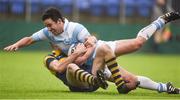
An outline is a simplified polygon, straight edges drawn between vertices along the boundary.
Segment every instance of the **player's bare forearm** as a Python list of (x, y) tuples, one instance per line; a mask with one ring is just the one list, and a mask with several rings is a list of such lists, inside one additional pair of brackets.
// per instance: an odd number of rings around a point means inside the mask
[(87, 60), (92, 54), (95, 48), (95, 44), (94, 46), (88, 47), (86, 53), (84, 55), (77, 58), (74, 63), (79, 64), (77, 65), (81, 65), (84, 64)]
[(84, 58), (84, 55), (83, 57), (79, 57), (73, 62), (78, 65), (84, 64), (87, 60), (88, 59)]
[(15, 51), (22, 47), (27, 46), (35, 42), (33, 40), (31, 37), (25, 37), (15, 43), (11, 45), (4, 48), (5, 51)]
[(85, 42), (83, 43), (87, 49), (86, 53), (83, 55), (77, 58), (74, 63), (78, 64), (79, 65), (80, 65), (86, 62), (89, 57), (90, 57), (93, 52), (94, 51), (97, 40), (95, 36), (88, 36), (85, 40)]
[[(72, 54), (65, 59), (65, 60), (60, 63), (58, 62), (59, 63), (55, 63), (51, 66), (54, 66), (53, 69), (58, 72), (61, 73), (65, 72), (65, 71), (67, 68), (68, 64), (73, 63), (75, 59), (80, 55), (76, 53), (74, 53)], [(57, 65), (56, 66), (56, 64), (57, 64)]]
[(33, 43), (34, 42), (32, 38), (30, 37), (24, 37), (24, 38), (17, 42), (16, 44), (20, 47), (28, 46), (29, 45)]

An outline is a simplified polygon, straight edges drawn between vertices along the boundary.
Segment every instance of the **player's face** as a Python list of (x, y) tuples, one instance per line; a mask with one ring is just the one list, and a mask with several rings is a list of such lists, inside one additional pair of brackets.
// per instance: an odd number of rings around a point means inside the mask
[(54, 34), (54, 35), (58, 35), (62, 33), (64, 30), (64, 23), (60, 20), (56, 21), (58, 22), (53, 21), (51, 18), (47, 18), (49, 19), (44, 20), (44, 24), (48, 29), (48, 30)]

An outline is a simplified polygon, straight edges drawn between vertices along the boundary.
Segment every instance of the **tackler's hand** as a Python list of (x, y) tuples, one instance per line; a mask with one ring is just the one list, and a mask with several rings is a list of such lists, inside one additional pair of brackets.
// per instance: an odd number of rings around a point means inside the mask
[(86, 38), (84, 44), (86, 47), (90, 47), (94, 45), (96, 45), (94, 44), (98, 41), (97, 40), (95, 36), (90, 36)]
[(87, 50), (83, 43), (79, 43), (79, 45), (78, 43), (74, 50), (74, 53), (78, 53), (79, 55), (83, 55)]

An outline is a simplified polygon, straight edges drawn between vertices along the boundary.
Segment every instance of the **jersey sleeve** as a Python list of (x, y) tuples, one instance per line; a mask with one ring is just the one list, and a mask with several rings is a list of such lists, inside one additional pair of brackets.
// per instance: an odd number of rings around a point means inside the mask
[(31, 36), (34, 41), (37, 41), (46, 40), (47, 38), (44, 33), (44, 30), (47, 28), (44, 28), (38, 31), (33, 34), (31, 35), (33, 36)]
[(78, 24), (76, 28), (74, 29), (78, 32), (77, 37), (80, 42), (84, 42), (86, 37), (90, 36), (90, 33), (88, 31), (83, 25), (79, 24)]

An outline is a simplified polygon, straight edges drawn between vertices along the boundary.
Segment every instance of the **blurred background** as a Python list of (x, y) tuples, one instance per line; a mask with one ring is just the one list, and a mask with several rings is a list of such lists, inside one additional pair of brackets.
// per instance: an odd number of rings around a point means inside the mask
[[(91, 33), (97, 36), (98, 39), (107, 40), (112, 40), (134, 38), (139, 30), (146, 26), (161, 15), (169, 11), (180, 11), (180, 0), (0, 0), (0, 48), (1, 50), (6, 46), (15, 42), (24, 36), (28, 36), (44, 27), (41, 18), (42, 13), (46, 8), (51, 7), (55, 7), (59, 8), (63, 15), (65, 17), (72, 21), (78, 22), (84, 25), (89, 31)], [(180, 20), (168, 25), (154, 35), (139, 52), (152, 53), (180, 53)], [(23, 49), (27, 50), (46, 50), (44, 51), (50, 50), (47, 43), (43, 42), (29, 47)]]

